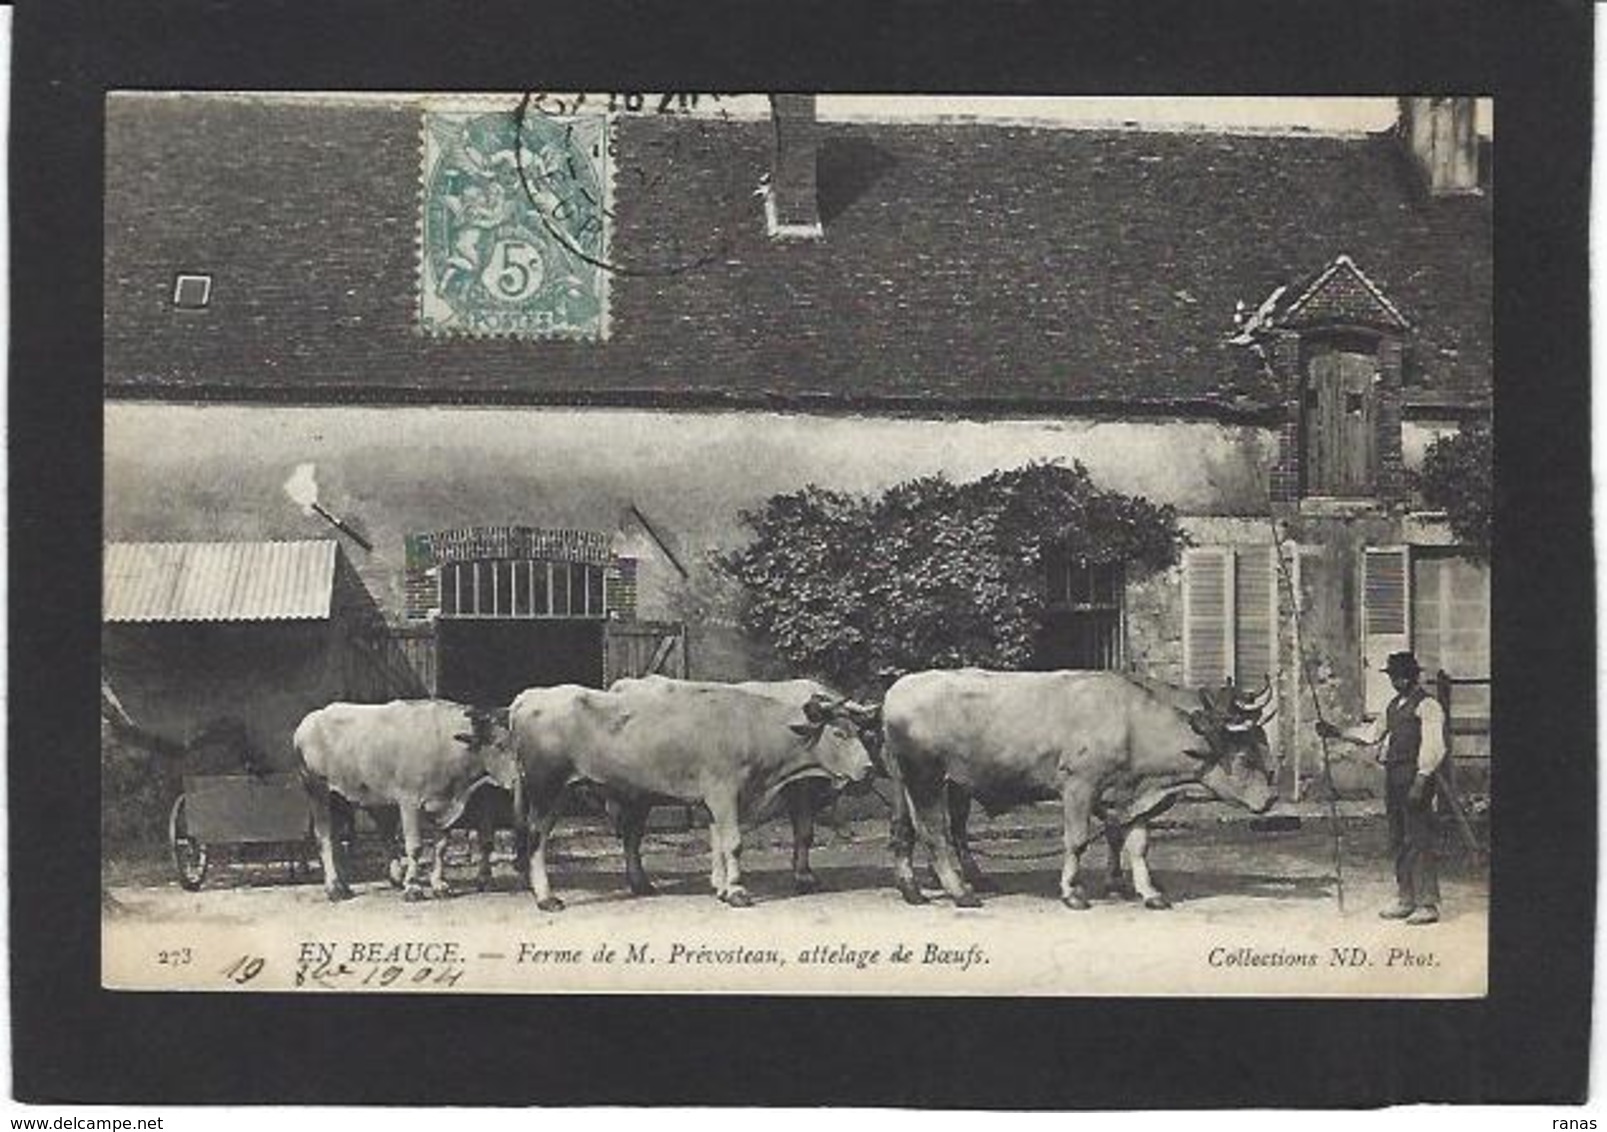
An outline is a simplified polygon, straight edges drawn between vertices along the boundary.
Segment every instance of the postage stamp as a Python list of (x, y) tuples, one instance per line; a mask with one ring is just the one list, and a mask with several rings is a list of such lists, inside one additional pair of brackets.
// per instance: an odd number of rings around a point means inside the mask
[(609, 122), (602, 112), (561, 117), (537, 112), (524, 113), (518, 104), (466, 106), (459, 102), (424, 107), (419, 239), (419, 327), (425, 334), (503, 335), (530, 338), (606, 338), (608, 331), (609, 248), (611, 235)]

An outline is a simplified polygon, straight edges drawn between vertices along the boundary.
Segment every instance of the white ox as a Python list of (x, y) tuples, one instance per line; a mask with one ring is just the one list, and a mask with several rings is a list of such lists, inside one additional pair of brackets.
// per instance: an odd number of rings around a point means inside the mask
[[(815, 722), (829, 710), (852, 721), (874, 762), (879, 753), (881, 735), (879, 706), (861, 704), (843, 698), (818, 681), (799, 678), (780, 681), (749, 681), (711, 686), (732, 688), (766, 697), (791, 709), (802, 706), (807, 718)], [(821, 883), (810, 865), (816, 811), (837, 794), (832, 781), (825, 773), (791, 781), (779, 791), (793, 832), (792, 872), (795, 892), (806, 894), (818, 891)], [(654, 889), (641, 861), (640, 846), (647, 822), (647, 806), (630, 807), (611, 799), (607, 805), (624, 845), (628, 884), (634, 895), (651, 895)], [(616, 680), (610, 691), (627, 691), (646, 683), (668, 681), (667, 677), (654, 675)]]
[[(747, 907), (752, 901), (741, 880), (741, 826), (789, 783), (820, 777), (848, 783), (868, 778), (873, 765), (853, 723), (838, 704), (789, 703), (729, 685), (652, 678), (633, 681), (606, 692), (571, 685), (527, 690), (511, 704), (510, 721), (523, 771), (530, 847), (529, 879), (540, 909), (556, 912), (564, 905), (551, 891), (545, 863), (547, 845), (566, 787), (576, 779), (591, 782), (619, 808), (628, 854), (639, 862), (639, 844), (652, 804), (702, 802), (710, 810), (711, 882), (717, 897), (733, 906)], [(637, 874), (631, 885), (641, 891), (646, 874)]]
[[(353, 806), (382, 812), (393, 806), (399, 811), (405, 854), (401, 880), (405, 899), (416, 900), (425, 895), (418, 881), (418, 857), (421, 846), (421, 818), (427, 814), (442, 831), (458, 819), (476, 788), (488, 780), (520, 797), (518, 764), (513, 752), (505, 711), (487, 712), (446, 701), (416, 700), (374, 705), (335, 703), (310, 713), (294, 731), (294, 744), (310, 799), (324, 868), (326, 894), (334, 901), (352, 896), (336, 847), (335, 824), (338, 813)], [(431, 888), (438, 895), (446, 895), (443, 846), (437, 846)]]
[[(1231, 692), (1198, 694), (1198, 709), (1188, 710), (1179, 693), (1113, 671), (999, 672), (965, 669), (911, 674), (894, 683), (884, 702), (887, 762), (902, 786), (943, 888), (961, 907), (979, 904), (973, 888), (979, 873), (964, 842), (963, 815), (973, 797), (991, 812), (1034, 801), (1058, 800), (1063, 806), (1065, 856), (1060, 885), (1063, 903), (1074, 909), (1088, 908), (1078, 871), (1097, 816), (1104, 822), (1119, 876), (1118, 836), (1123, 840), (1137, 889), (1150, 908), (1165, 908), (1167, 900), (1154, 884), (1147, 865), (1147, 820), (1185, 793), (1199, 788), (1260, 813), (1275, 803), (1264, 726), (1270, 693), (1251, 701), (1238, 701)], [(895, 881), (908, 903), (925, 902), (914, 877), (911, 836), (901, 834), (895, 821)]]

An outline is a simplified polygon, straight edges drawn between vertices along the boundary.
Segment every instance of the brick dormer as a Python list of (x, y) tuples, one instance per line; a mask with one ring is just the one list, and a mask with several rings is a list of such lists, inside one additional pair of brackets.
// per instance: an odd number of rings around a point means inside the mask
[(1401, 419), (1404, 347), (1412, 323), (1348, 255), (1341, 255), (1302, 287), (1285, 291), (1261, 313), (1261, 321), (1245, 338), (1254, 337), (1283, 392), (1285, 413), (1272, 485), (1274, 501), (1288, 504), (1314, 498), (1360, 503), (1397, 503), (1407, 494), (1401, 456)]

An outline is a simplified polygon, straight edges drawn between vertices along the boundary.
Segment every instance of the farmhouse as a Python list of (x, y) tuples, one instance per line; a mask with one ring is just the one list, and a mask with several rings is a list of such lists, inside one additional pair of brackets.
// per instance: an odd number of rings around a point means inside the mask
[[(1184, 684), (1275, 678), (1291, 774), (1311, 776), (1310, 707), (1301, 654), (1327, 710), (1349, 718), (1383, 706), (1382, 656), (1412, 646), (1428, 670), (1475, 682), (1489, 678), (1488, 575), (1416, 496), (1411, 475), (1432, 440), (1489, 417), (1493, 391), (1490, 151), (1469, 98), (1404, 98), (1392, 129), (1352, 134), (1070, 127), (1048, 122), (822, 120), (811, 96), (775, 96), (766, 116), (629, 112), (509, 95), (474, 115), (428, 97), (116, 96), (107, 102), (106, 359), (109, 538), (195, 538), (220, 474), (231, 479), (230, 518), (254, 538), (309, 536), (276, 487), (293, 461), (315, 459), (344, 511), (361, 513), (376, 548), (358, 567), (431, 684), (450, 693), (485, 695), (559, 678), (590, 682), (657, 666), (718, 679), (768, 671), (762, 643), (741, 641), (707, 555), (742, 541), (741, 510), (809, 482), (868, 493), (934, 471), (965, 478), (1035, 459), (1081, 460), (1101, 485), (1176, 506), (1194, 543), (1177, 568), (1145, 578), (1064, 558), (1044, 564), (1051, 609), (1040, 664), (1129, 668)], [(1484, 753), (1488, 687), (1458, 685), (1452, 710), (1459, 755)]]

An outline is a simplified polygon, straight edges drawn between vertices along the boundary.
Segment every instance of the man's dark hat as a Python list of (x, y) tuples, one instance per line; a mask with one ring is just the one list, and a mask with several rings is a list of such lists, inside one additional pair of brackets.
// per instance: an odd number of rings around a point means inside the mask
[(1413, 653), (1408, 651), (1403, 651), (1389, 654), (1383, 671), (1392, 677), (1399, 676), (1414, 678), (1421, 674), (1421, 668), (1417, 659)]

